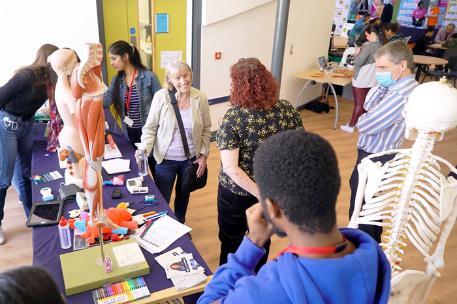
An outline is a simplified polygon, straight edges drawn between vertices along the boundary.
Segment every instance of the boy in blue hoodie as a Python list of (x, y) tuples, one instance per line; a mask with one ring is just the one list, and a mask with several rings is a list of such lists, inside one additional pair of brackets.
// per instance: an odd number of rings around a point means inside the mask
[[(235, 254), (229, 254), (228, 263), (219, 268), (197, 303), (211, 303), (215, 301), (224, 303), (388, 303), (390, 288), (390, 266), (384, 254), (378, 245), (370, 236), (359, 230), (346, 228), (337, 229), (335, 205), (340, 186), (340, 179), (336, 155), (329, 143), (318, 135), (301, 130), (293, 130), (279, 133), (266, 140), (257, 150), (254, 161), (254, 175), (262, 198), (261, 202), (246, 211), (249, 231)], [(255, 267), (264, 254), (263, 245), (274, 233), (281, 237), (287, 237), (290, 245), (282, 251), (272, 260), (255, 273)]]

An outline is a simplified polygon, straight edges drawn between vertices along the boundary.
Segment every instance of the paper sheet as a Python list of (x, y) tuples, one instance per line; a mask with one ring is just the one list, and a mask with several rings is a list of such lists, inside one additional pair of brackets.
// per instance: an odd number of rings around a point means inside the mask
[(102, 161), (102, 166), (106, 171), (109, 174), (115, 174), (119, 173), (128, 172), (130, 171), (130, 160), (128, 159), (122, 159), (117, 158), (109, 160), (105, 161)]
[(104, 157), (105, 160), (107, 160), (115, 158), (121, 158), (122, 156), (121, 152), (120, 151), (116, 145), (114, 149), (108, 144), (105, 144)]
[(142, 237), (139, 237), (142, 231), (141, 229), (136, 237), (138, 242), (140, 246), (152, 253), (158, 253), (163, 251), (178, 239), (190, 231), (191, 231), (191, 228), (180, 223), (172, 218), (168, 216), (163, 216), (157, 220), (153, 223)]
[(122, 267), (137, 264), (145, 261), (145, 258), (138, 244), (134, 242), (125, 245), (115, 246), (111, 247), (113, 252), (116, 260), (119, 267)]

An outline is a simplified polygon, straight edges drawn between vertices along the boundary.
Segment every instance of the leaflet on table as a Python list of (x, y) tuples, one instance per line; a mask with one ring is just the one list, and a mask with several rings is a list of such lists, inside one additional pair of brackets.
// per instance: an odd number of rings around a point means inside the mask
[(160, 253), (168, 247), (178, 239), (187, 233), (191, 231), (191, 228), (180, 223), (169, 216), (163, 216), (158, 219), (150, 225), (148, 225), (138, 230), (135, 236), (140, 246), (152, 253)]
[(205, 281), (207, 277), (204, 273), (204, 268), (199, 265), (194, 259), (192, 255), (184, 252), (180, 247), (178, 247), (154, 258), (164, 269), (168, 279), (171, 279), (176, 289), (181, 290), (195, 286)]
[(105, 160), (107, 160), (115, 158), (121, 158), (122, 156), (122, 155), (120, 151), (116, 145), (115, 148), (110, 148), (112, 147), (108, 144), (105, 144), (104, 157)]
[(102, 166), (106, 171), (109, 174), (115, 174), (119, 173), (128, 172), (130, 171), (130, 159), (122, 159), (116, 158), (114, 159), (109, 160), (105, 161), (102, 161)]

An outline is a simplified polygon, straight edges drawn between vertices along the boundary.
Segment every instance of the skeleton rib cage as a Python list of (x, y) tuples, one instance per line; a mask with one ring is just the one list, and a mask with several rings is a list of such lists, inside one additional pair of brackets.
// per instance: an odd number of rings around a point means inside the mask
[[(371, 155), (363, 160), (358, 168), (359, 176), (359, 182), (354, 212), (349, 226), (355, 228), (362, 224), (382, 226), (384, 231), (381, 245), (392, 267), (392, 287), (395, 292), (395, 277), (401, 273), (401, 262), (407, 248), (407, 239), (424, 256), (424, 260), (427, 264), (427, 269), (420, 280), (425, 289), (429, 289), (434, 280), (439, 274), (437, 269), (444, 267), (444, 250), (447, 239), (455, 222), (457, 213), (457, 181), (452, 177), (446, 177), (441, 173), (442, 165), (445, 170), (457, 173), (454, 167), (447, 161), (431, 153), (435, 139), (434, 135), (420, 133), (411, 149), (402, 149), (389, 151)], [(394, 158), (383, 165), (373, 162), (373, 158), (389, 154), (395, 154)], [(365, 198), (365, 205), (361, 208), (362, 198)]]

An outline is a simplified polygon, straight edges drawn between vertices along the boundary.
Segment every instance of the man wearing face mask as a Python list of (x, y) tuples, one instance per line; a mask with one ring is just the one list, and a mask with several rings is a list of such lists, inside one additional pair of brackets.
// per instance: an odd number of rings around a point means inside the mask
[[(407, 98), (411, 92), (418, 84), (412, 72), (413, 66), (413, 53), (403, 41), (393, 41), (378, 49), (375, 54), (376, 77), (378, 85), (370, 90), (365, 98), (364, 108), (366, 112), (360, 117), (356, 126), (359, 132), (357, 160), (350, 179), (351, 197), (350, 203), (349, 218), (352, 216), (358, 184), (358, 174), (357, 167), (362, 159), (372, 154), (399, 148), (404, 140), (405, 122), (402, 114)], [(369, 234), (379, 243), (381, 240), (382, 228), (377, 226), (367, 225), (360, 225), (359, 228)], [(384, 163), (393, 158), (394, 154), (375, 158), (374, 161)]]
[[(335, 207), (340, 185), (340, 178), (336, 155), (330, 144), (320, 136), (303, 130), (289, 130), (274, 135), (264, 141), (257, 149), (254, 160), (254, 175), (260, 194), (260, 202), (248, 209), (246, 213), (249, 231), (235, 254), (229, 254), (227, 263), (221, 266), (214, 275), (198, 302), (200, 304), (215, 303), (387, 303), (390, 291), (390, 265), (378, 244), (367, 234), (357, 229), (337, 229)], [(263, 246), (273, 233), (288, 238), (289, 246), (280, 251), (273, 260), (262, 266), (256, 275), (255, 270), (256, 266), (266, 252)]]

